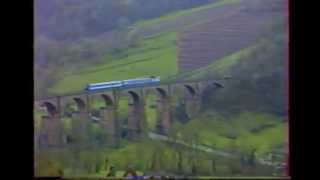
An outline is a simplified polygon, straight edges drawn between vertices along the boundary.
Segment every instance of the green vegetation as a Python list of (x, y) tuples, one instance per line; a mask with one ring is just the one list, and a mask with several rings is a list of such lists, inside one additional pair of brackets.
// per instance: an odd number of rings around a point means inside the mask
[(149, 75), (154, 75), (159, 76), (164, 79), (177, 73), (176, 56), (176, 50), (175, 43), (176, 33), (172, 32), (163, 34), (144, 40), (136, 47), (131, 48), (127, 50), (127, 57), (114, 60), (110, 62), (108, 61), (104, 64), (100, 64), (82, 71), (78, 74), (71, 75), (67, 75), (62, 72), (60, 76), (62, 79), (57, 82), (50, 90), (51, 93), (56, 94), (82, 90), (85, 84), (111, 80), (119, 80), (139, 77)]
[[(245, 112), (228, 117), (225, 117), (217, 113), (207, 112), (192, 120), (180, 128), (177, 133), (179, 134), (180, 139), (186, 137), (191, 137), (189, 136), (198, 137), (199, 144), (205, 145), (223, 151), (235, 151), (237, 152), (246, 151), (251, 148), (257, 148), (257, 153), (264, 154), (269, 153), (284, 143), (284, 125), (281, 120), (281, 118), (270, 115), (270, 114), (254, 112)], [(197, 130), (201, 128), (201, 132)]]
[(41, 122), (41, 117), (45, 115), (45, 113), (36, 109), (34, 111), (34, 127), (37, 128), (35, 129), (40, 128)]
[[(149, 75), (159, 75), (164, 80), (169, 77), (177, 74), (177, 60), (176, 37), (176, 32), (172, 31), (170, 32), (161, 33), (145, 39), (141, 40), (134, 45), (117, 53), (117, 56), (110, 56), (110, 54), (106, 55), (100, 59), (101, 63), (95, 65), (93, 64), (87, 67), (80, 67), (81, 63), (76, 64), (78, 68), (73, 70), (69, 68), (62, 68), (57, 75), (57, 82), (47, 91), (51, 94), (62, 94), (68, 92), (77, 91), (81, 90), (85, 84), (110, 80), (116, 80), (125, 79)], [(208, 5), (183, 11), (159, 18), (148, 21), (148, 20), (138, 23), (137, 27), (143, 27), (154, 23), (166, 21), (170, 19), (185, 16), (192, 13), (228, 4), (237, 2), (237, 0), (222, 0)]]
[[(37, 52), (43, 52), (44, 55), (40, 54), (37, 57), (42, 60), (46, 54), (46, 72), (42, 68), (37, 71), (36, 93), (39, 95), (44, 94), (56, 95), (83, 89), (83, 85), (89, 82), (94, 82), (143, 76), (151, 74), (160, 75), (164, 77), (175, 75), (177, 71), (176, 62), (176, 45), (175, 47), (176, 34), (175, 29), (169, 28), (176, 25), (174, 23), (166, 27), (160, 31), (154, 32), (149, 38), (141, 40), (143, 33), (136, 31), (155, 24), (185, 17), (189, 15), (230, 4), (237, 3), (239, 0), (221, 0), (207, 5), (172, 13), (167, 16), (149, 20), (141, 20), (134, 26), (129, 27), (126, 23), (121, 25), (112, 36), (113, 38), (104, 39), (102, 34), (103, 41), (98, 38), (86, 38), (71, 44), (66, 42), (52, 41), (44, 37), (39, 38), (36, 46)], [(198, 1), (193, 1), (189, 6), (195, 6), (205, 3)], [(186, 2), (170, 2), (172, 6), (180, 6)], [(117, 6), (117, 3), (111, 3), (110, 7)], [(201, 22), (202, 17), (198, 17), (197, 23)], [(150, 27), (148, 31), (154, 31)], [(195, 24), (190, 22), (188, 25)], [(134, 3), (128, 3), (133, 6)], [(64, 33), (62, 29), (61, 36)], [(211, 1), (204, 1), (208, 3)], [(162, 2), (165, 4), (169, 2)]]
[(45, 177), (56, 176), (60, 176), (61, 174), (61, 169), (57, 163), (55, 162), (57, 161), (52, 161), (48, 160), (43, 157), (41, 157), (40, 160), (36, 166), (35, 172), (36, 176)]
[(141, 0), (110, 0), (106, 1), (96, 0), (89, 1), (85, 0), (76, 0), (78, 1), (68, 0), (61, 1), (59, 0), (52, 0), (49, 2), (44, 2), (40, 0), (35, 0), (36, 31), (39, 35), (61, 41), (67, 41), (76, 40), (99, 35), (106, 32), (143, 20), (155, 18), (170, 13), (211, 3), (217, 0), (191, 0), (193, 1), (185, 0), (179, 1), (163, 0), (159, 1)]
[(185, 16), (198, 12), (203, 11), (208, 9), (217, 8), (225, 5), (237, 3), (240, 1), (238, 0), (218, 0), (220, 1), (216, 2), (206, 5), (198, 7), (196, 7), (191, 9), (183, 10), (176, 12), (171, 13), (160, 17), (149, 20), (142, 21), (135, 24), (136, 27), (137, 25), (137, 28), (141, 28), (147, 26), (156, 24), (167, 21), (174, 20), (180, 17)]
[(149, 130), (154, 130), (156, 126), (157, 115), (156, 104), (156, 100), (157, 98), (154, 94), (153, 96), (149, 95), (148, 97), (147, 95), (146, 102), (146, 106), (145, 106), (147, 122), (147, 126)]
[[(232, 80), (227, 83), (224, 88), (218, 90), (209, 88), (204, 93), (201, 112), (195, 118), (183, 120), (179, 119), (180, 114), (172, 116), (174, 121), (168, 136), (191, 145), (202, 145), (212, 149), (237, 156), (234, 159), (204, 152), (198, 149), (176, 143), (171, 143), (145, 137), (132, 141), (122, 139), (116, 147), (112, 146), (106, 134), (107, 130), (101, 127), (99, 123), (91, 123), (83, 129), (80, 119), (67, 117), (62, 118), (64, 134), (74, 136), (88, 135), (89, 141), (72, 142), (59, 151), (42, 151), (37, 157), (35, 169), (37, 175), (56, 175), (62, 172), (67, 176), (105, 177), (111, 164), (116, 166), (116, 177), (121, 177), (129, 164), (138, 170), (139, 175), (151, 171), (160, 171), (180, 175), (212, 175), (216, 176), (263, 175), (271, 175), (274, 169), (258, 164), (254, 165), (250, 162), (243, 163), (241, 158), (264, 158), (267, 154), (283, 149), (284, 139), (283, 106), (283, 66), (282, 62), (283, 54), (283, 41), (281, 28), (277, 27), (271, 33), (266, 35), (264, 39), (258, 43), (215, 61), (206, 67), (174, 77), (180, 79), (193, 79), (224, 76), (233, 76)], [(167, 80), (177, 73), (177, 55), (176, 40), (177, 32), (172, 31), (159, 34), (128, 44), (128, 48), (113, 49), (112, 53), (106, 53), (96, 62), (74, 61), (78, 63), (72, 70), (68, 65), (53, 73), (56, 80), (49, 90), (53, 94), (61, 94), (74, 91), (82, 90), (85, 84), (103, 81), (126, 79), (150, 75), (161, 76), (161, 80)], [(239, 2), (236, 0), (223, 0), (205, 6), (170, 14), (153, 20), (141, 21), (136, 24), (138, 28), (176, 19), (197, 12), (224, 5)], [(146, 132), (154, 130), (157, 118), (155, 94), (149, 94), (145, 99), (145, 109), (147, 125)], [(119, 101), (117, 112), (117, 119), (123, 128), (128, 118), (128, 97), (122, 97)], [(179, 101), (179, 97), (173, 97), (173, 111), (183, 111), (183, 106)], [(104, 106), (104, 101), (95, 99), (90, 105), (95, 111)], [(34, 111), (35, 127), (40, 127), (42, 111)], [(70, 104), (70, 111), (75, 111), (74, 104)], [(80, 45), (79, 50), (89, 47)], [(52, 49), (57, 46), (48, 46)], [(88, 54), (86, 52), (78, 57)]]
[[(121, 141), (121, 147), (114, 149), (110, 149), (101, 147), (98, 149), (95, 148), (83, 149), (77, 156), (68, 149), (63, 151), (42, 153), (41, 156), (42, 161), (46, 158), (46, 162), (41, 162), (41, 166), (37, 166), (37, 172), (43, 172), (43, 173), (51, 171), (58, 172), (63, 172), (65, 177), (105, 177), (111, 165), (115, 167), (117, 177), (121, 177), (128, 166), (134, 167), (138, 174), (140, 175), (151, 172), (165, 172), (166, 174), (185, 175), (193, 175), (200, 174), (203, 176), (215, 175), (213, 176), (233, 176), (236, 170), (239, 174), (244, 173), (246, 169), (259, 167), (262, 165), (258, 165), (255, 167), (246, 167), (244, 170), (238, 158), (224, 158), (203, 152), (197, 151), (177, 145), (169, 143), (165, 143), (158, 141), (143, 139), (143, 141), (133, 142)], [(264, 172), (259, 175), (266, 175), (270, 172), (270, 168), (264, 166)]]
[(183, 78), (186, 77), (186, 79), (191, 80), (196, 79), (200, 79), (208, 75), (209, 74), (216, 74), (217, 77), (221, 77), (230, 76), (231, 72), (233, 66), (237, 65), (238, 61), (243, 60), (241, 61), (245, 61), (247, 56), (249, 55), (263, 43), (264, 42), (261, 42), (257, 44), (240, 50), (220, 59), (214, 61), (210, 64), (209, 65), (184, 74), (179, 75), (178, 78), (181, 77)]
[(53, 86), (61, 77), (62, 72), (77, 72), (84, 67), (89, 66), (95, 66), (99, 63), (105, 63), (107, 59), (123, 59), (118, 57), (114, 58), (112, 56), (118, 56), (122, 51), (127, 49), (140, 39), (140, 34), (131, 36), (130, 32), (134, 23), (149, 19), (156, 18), (166, 14), (181, 10), (208, 4), (217, 0), (203, 0), (181, 1), (163, 0), (159, 1), (139, 0), (110, 0), (106, 1), (100, 0), (91, 0), (93, 1), (81, 0), (76, 1), (70, 0), (61, 1), (59, 0), (51, 0), (49, 3), (38, 0), (35, 3), (35, 30), (36, 34), (35, 43), (35, 91), (36, 97), (52, 95), (47, 89)]

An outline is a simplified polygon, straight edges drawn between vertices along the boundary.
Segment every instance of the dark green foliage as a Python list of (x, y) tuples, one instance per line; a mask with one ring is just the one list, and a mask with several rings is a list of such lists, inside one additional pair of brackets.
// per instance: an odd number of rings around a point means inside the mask
[(177, 153), (178, 155), (177, 166), (177, 170), (180, 174), (183, 168), (182, 165), (182, 156), (181, 151), (178, 151)]
[(214, 159), (212, 160), (211, 161), (211, 166), (212, 164), (211, 170), (212, 168), (212, 174), (215, 174), (216, 172), (216, 160)]
[(151, 164), (150, 169), (153, 170), (161, 170), (159, 168), (159, 164), (158, 153), (155, 151), (152, 155)]
[(194, 176), (197, 175), (197, 168), (195, 163), (193, 163), (192, 166), (191, 171), (193, 176), (194, 174)]
[(205, 91), (204, 106), (207, 110), (213, 107), (218, 111), (227, 114), (237, 113), (244, 110), (266, 112), (278, 115), (284, 115), (284, 105), (285, 91), (284, 87), (285, 81), (284, 75), (285, 71), (284, 63), (285, 59), (285, 50), (283, 24), (281, 20), (281, 23), (276, 24), (270, 32), (262, 36), (264, 42), (262, 46), (258, 48), (251, 54), (247, 57), (239, 57), (241, 58), (231, 71), (231, 75), (232, 79), (225, 83), (225, 88), (215, 91), (214, 87)]
[(85, 37), (94, 36), (117, 28), (121, 28), (127, 26), (133, 22), (144, 19), (148, 19), (155, 18), (173, 11), (198, 6), (207, 3), (216, 1), (214, 0), (181, 0), (177, 1), (167, 0), (92, 0), (89, 1), (85, 0), (47, 0), (49, 1), (36, 0), (35, 2), (36, 32), (42, 35), (58, 40), (68, 41), (70, 40), (74, 41)]
[(256, 159), (255, 155), (256, 149), (252, 149), (249, 155), (248, 162), (248, 163), (250, 166), (254, 166), (256, 162), (255, 163)]
[[(132, 163), (141, 171), (159, 170), (182, 175), (195, 175), (212, 174), (216, 176), (251, 175), (270, 175), (272, 171), (271, 167), (266, 167), (257, 163), (256, 149), (250, 148), (239, 152), (243, 145), (234, 143), (241, 134), (235, 126), (217, 128), (220, 122), (233, 121), (239, 112), (248, 111), (262, 111), (283, 116), (283, 53), (283, 36), (281, 25), (274, 28), (272, 33), (264, 35), (266, 43), (243, 61), (242, 61), (231, 71), (233, 79), (222, 88), (217, 91), (209, 88), (204, 94), (204, 109), (198, 119), (188, 119), (184, 102), (180, 100), (173, 113), (173, 119), (182, 122), (169, 130), (169, 136), (177, 141), (179, 130), (184, 142), (193, 145), (203, 144), (204, 140), (210, 143), (212, 137), (212, 147), (222, 147), (234, 154), (239, 153), (240, 159), (217, 159), (202, 152), (173, 143), (151, 142), (143, 140), (136, 142), (121, 142), (120, 148), (114, 149), (105, 144), (106, 132), (95, 125), (88, 125), (88, 130), (81, 125), (80, 119), (73, 119), (71, 140), (66, 149), (67, 153), (56, 153), (64, 160), (59, 160), (58, 169), (71, 169), (69, 174), (76, 175), (78, 171), (82, 174), (96, 174), (108, 169), (111, 163), (117, 164), (116, 168), (125, 169), (126, 165)], [(48, 4), (39, 4), (46, 17), (53, 17), (44, 20), (49, 21), (38, 25), (37, 32), (51, 38), (50, 40), (44, 38), (37, 40), (36, 48), (42, 47), (36, 52), (36, 63), (38, 63), (36, 74), (37, 78), (43, 77), (44, 84), (37, 84), (36, 90), (43, 92), (43, 88), (50, 85), (51, 81), (56, 80), (47, 78), (55, 72), (57, 65), (64, 65), (76, 63), (82, 61), (87, 62), (106, 52), (111, 54), (110, 59), (114, 56), (127, 56), (121, 53), (121, 49), (136, 45), (138, 37), (132, 37), (133, 43), (126, 36), (128, 32), (127, 26), (140, 19), (151, 18), (172, 11), (176, 8), (185, 8), (209, 1), (185, 0), (181, 1), (163, 0), (122, 0), (94, 0), (90, 1), (78, 0), (52, 0), (45, 2)], [(102, 43), (98, 45), (96, 41), (84, 40), (79, 37), (91, 37), (112, 29), (117, 29), (118, 33), (112, 40), (114, 48), (101, 51), (101, 47), (109, 47)], [(254, 124), (255, 117), (241, 119), (241, 124), (253, 134), (258, 134), (264, 130), (275, 125), (273, 124)], [(218, 112), (227, 114), (230, 119), (208, 114), (214, 110)], [(118, 120), (124, 123), (128, 120), (126, 112), (121, 112), (121, 116)], [(51, 162), (40, 162), (41, 166), (51, 171)], [(196, 120), (200, 121), (197, 126), (186, 126)], [(61, 22), (64, 26), (60, 28), (49, 28), (59, 26)], [(67, 111), (71, 112), (75, 110), (70, 106)], [(204, 134), (199, 134), (200, 130), (206, 130)], [(78, 41), (70, 46), (69, 42)], [(38, 70), (43, 67), (46, 71)], [(216, 132), (211, 136), (210, 131)], [(214, 77), (214, 73), (207, 75)], [(91, 143), (97, 141), (105, 143)], [(107, 154), (110, 159), (105, 158)], [(44, 18), (38, 15), (39, 19)], [(247, 122), (243, 120), (251, 119)]]
[(273, 124), (268, 124), (264, 125), (261, 125), (263, 126), (253, 128), (251, 131), (253, 133), (257, 133), (263, 131), (265, 129), (270, 128), (276, 126)]

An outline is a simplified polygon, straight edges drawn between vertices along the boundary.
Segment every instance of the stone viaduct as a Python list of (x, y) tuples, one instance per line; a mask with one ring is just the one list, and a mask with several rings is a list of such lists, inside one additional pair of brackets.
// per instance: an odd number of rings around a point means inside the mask
[(62, 119), (65, 115), (67, 103), (73, 103), (77, 106), (73, 111), (71, 116), (77, 118), (78, 122), (84, 131), (88, 125), (91, 111), (90, 102), (93, 98), (100, 98), (104, 102), (102, 107), (100, 107), (99, 112), (101, 116), (100, 123), (103, 128), (107, 129), (108, 137), (112, 137), (112, 139), (116, 139), (120, 137), (119, 128), (119, 124), (117, 118), (117, 110), (119, 103), (119, 98), (124, 96), (129, 99), (128, 106), (128, 116), (127, 129), (128, 137), (138, 137), (143, 134), (145, 117), (145, 98), (150, 94), (156, 94), (157, 96), (156, 102), (157, 118), (157, 123), (155, 128), (158, 133), (166, 134), (170, 128), (172, 121), (170, 103), (173, 97), (178, 94), (183, 97), (185, 107), (188, 116), (191, 117), (195, 115), (201, 109), (202, 94), (209, 86), (218, 88), (222, 86), (218, 81), (205, 80), (204, 81), (186, 82), (182, 82), (143, 87), (128, 89), (112, 90), (90, 93), (82, 93), (43, 99), (35, 101), (35, 108), (41, 108), (46, 109), (46, 115), (42, 117), (42, 122), (39, 138), (41, 144), (50, 147), (60, 147), (64, 145)]

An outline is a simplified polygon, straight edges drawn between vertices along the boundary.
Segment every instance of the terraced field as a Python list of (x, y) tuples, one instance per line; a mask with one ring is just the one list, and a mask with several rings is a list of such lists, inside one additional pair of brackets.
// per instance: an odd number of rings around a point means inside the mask
[(215, 74), (217, 79), (230, 76), (231, 71), (232, 67), (236, 66), (240, 61), (243, 61), (247, 59), (243, 58), (240, 57), (246, 57), (252, 53), (258, 48), (265, 43), (263, 42), (265, 41), (260, 41), (248, 47), (232, 53), (224, 57), (211, 61), (208, 65), (189, 71), (181, 72), (175, 76), (170, 78), (169, 80), (194, 80), (201, 79), (205, 78), (208, 73), (213, 74)]
[(281, 15), (282, 12), (278, 11), (256, 12), (248, 12), (243, 9), (220, 17), (215, 18), (205, 23), (199, 24), (188, 30), (187, 30), (180, 34), (178, 42), (178, 66), (179, 72), (184, 72), (206, 66), (212, 62), (242, 49), (246, 48), (255, 43), (256, 43), (260, 35), (269, 30), (269, 29), (277, 16)]

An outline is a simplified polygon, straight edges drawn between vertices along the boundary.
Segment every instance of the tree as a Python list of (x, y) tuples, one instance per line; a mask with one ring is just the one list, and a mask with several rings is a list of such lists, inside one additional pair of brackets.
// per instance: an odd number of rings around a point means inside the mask
[(216, 159), (212, 159), (211, 162), (211, 169), (213, 174), (217, 173), (216, 172)]
[(178, 154), (177, 167), (178, 173), (181, 173), (183, 171), (182, 158), (182, 154), (180, 150), (178, 150), (177, 153)]
[(255, 164), (256, 159), (256, 155), (255, 154), (257, 149), (255, 148), (253, 148), (253, 150), (252, 148), (248, 157), (248, 163), (250, 166), (254, 166)]
[(189, 118), (186, 111), (185, 103), (183, 99), (179, 99), (178, 101), (178, 105), (175, 108), (173, 114), (174, 118), (178, 120), (179, 122), (184, 123), (188, 122)]
[(159, 168), (160, 165), (159, 164), (158, 158), (157, 151), (154, 151), (152, 154), (151, 161), (151, 165), (150, 169), (155, 170), (159, 170), (160, 166)]
[(135, 32), (134, 29), (130, 28), (129, 27), (128, 37), (129, 45), (132, 47), (136, 47), (140, 44), (139, 43), (143, 38), (144, 37), (140, 34)]
[(191, 169), (192, 175), (195, 175), (193, 176), (197, 175), (197, 167), (195, 162), (193, 161)]
[(172, 148), (176, 149), (178, 148), (176, 144), (178, 137), (179, 130), (183, 128), (182, 127), (180, 123), (176, 122), (175, 123), (174, 122), (168, 131), (168, 137), (173, 141), (172, 144)]

